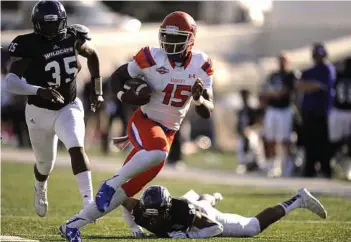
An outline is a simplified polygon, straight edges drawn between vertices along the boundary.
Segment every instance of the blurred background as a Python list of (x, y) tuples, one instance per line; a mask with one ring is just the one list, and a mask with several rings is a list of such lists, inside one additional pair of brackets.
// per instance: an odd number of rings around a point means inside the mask
[[(68, 14), (68, 24), (82, 23), (90, 28), (95, 46), (100, 56), (103, 79), (107, 81), (112, 72), (120, 65), (130, 60), (141, 47), (149, 45), (158, 47), (158, 28), (163, 18), (169, 13), (176, 10), (185, 11), (194, 17), (198, 25), (198, 33), (195, 43), (195, 48), (205, 52), (212, 58), (215, 66), (214, 84), (215, 96), (215, 112), (210, 120), (202, 120), (192, 109), (184, 122), (173, 147), (168, 161), (171, 168), (184, 170), (193, 167), (202, 169), (209, 168), (233, 173), (266, 176), (282, 176), (282, 163), (277, 157), (278, 171), (273, 174), (267, 172), (267, 153), (264, 129), (265, 111), (267, 104), (260, 94), (265, 91), (265, 84), (271, 73), (277, 71), (279, 67), (277, 57), (282, 50), (289, 59), (289, 69), (303, 72), (314, 65), (311, 55), (312, 45), (317, 42), (323, 43), (328, 52), (328, 58), (335, 66), (337, 73), (347, 72), (344, 64), (351, 56), (351, 20), (350, 16), (351, 2), (317, 1), (310, 2), (290, 1), (250, 0), (215, 2), (174, 1), (170, 2), (124, 1), (90, 1), (62, 1)], [(125, 126), (129, 116), (135, 107), (126, 106), (109, 97), (107, 85), (105, 85), (105, 104), (96, 115), (89, 111), (89, 93), (87, 87), (90, 77), (84, 60), (84, 65), (78, 77), (79, 92), (86, 108), (86, 144), (88, 155), (107, 156), (123, 158), (129, 147), (122, 151), (112, 145), (111, 138), (125, 134)], [(25, 98), (5, 92), (1, 81), (1, 135), (3, 148), (31, 149), (24, 117)], [(18, 35), (32, 31), (30, 13), (35, 1), (1, 1), (1, 77), (6, 76), (8, 65), (7, 45)], [(291, 100), (295, 108), (293, 118), (294, 128), (290, 135), (290, 150), (295, 169), (287, 176), (302, 176), (305, 163), (305, 147), (301, 132), (303, 123), (300, 117), (301, 93), (294, 91)], [(351, 169), (348, 142), (334, 153), (329, 160), (334, 172), (332, 177), (351, 179)], [(248, 117), (243, 111), (248, 105), (255, 115)], [(241, 93), (249, 93), (248, 103), (244, 105)], [(331, 178), (321, 173), (316, 173), (318, 177)], [(321, 166), (316, 164), (317, 172)], [(281, 150), (278, 146), (278, 157)]]

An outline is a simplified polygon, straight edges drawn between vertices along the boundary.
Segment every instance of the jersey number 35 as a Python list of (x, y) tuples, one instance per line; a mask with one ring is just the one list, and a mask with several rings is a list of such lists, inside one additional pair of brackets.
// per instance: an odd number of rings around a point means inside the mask
[[(52, 72), (52, 77), (54, 81), (53, 82), (49, 82), (47, 83), (51, 86), (60, 86), (61, 84), (61, 79), (64, 79), (66, 84), (72, 81), (73, 81), (77, 74), (78, 70), (76, 66), (73, 66), (73, 63), (76, 63), (77, 59), (76, 56), (69, 56), (71, 57), (66, 57), (62, 59), (62, 63), (61, 61), (54, 60), (46, 64), (45, 69), (45, 71), (49, 71)], [(60, 64), (63, 64), (65, 73), (61, 73), (61, 69)]]

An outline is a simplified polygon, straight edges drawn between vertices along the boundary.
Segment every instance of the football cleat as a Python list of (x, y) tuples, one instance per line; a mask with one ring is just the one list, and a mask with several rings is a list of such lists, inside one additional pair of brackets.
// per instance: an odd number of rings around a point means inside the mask
[(216, 206), (217, 205), (219, 201), (223, 200), (223, 198), (222, 194), (217, 192), (218, 193), (215, 193), (213, 194), (214, 198), (215, 198), (212, 206)]
[(312, 195), (306, 188), (302, 188), (298, 190), (296, 194), (301, 198), (301, 207), (304, 208), (305, 208), (316, 214), (320, 217), (324, 219), (328, 218), (327, 217), (327, 212), (319, 200)]
[(116, 191), (115, 190), (115, 189), (108, 185), (107, 185), (105, 181), (101, 186), (99, 190), (96, 195), (95, 199), (96, 205), (98, 210), (103, 213), (107, 210)]
[(59, 228), (59, 233), (61, 236), (63, 238), (70, 242), (81, 242), (83, 241), (80, 236), (80, 232), (78, 228), (71, 228), (66, 226), (66, 224), (62, 224)]
[(48, 211), (47, 191), (46, 189), (42, 190), (37, 190), (36, 186), (35, 188), (34, 186), (35, 190), (35, 194), (34, 195), (35, 199), (34, 203), (35, 208), (35, 212), (36, 212), (38, 216), (43, 217), (45, 217)]

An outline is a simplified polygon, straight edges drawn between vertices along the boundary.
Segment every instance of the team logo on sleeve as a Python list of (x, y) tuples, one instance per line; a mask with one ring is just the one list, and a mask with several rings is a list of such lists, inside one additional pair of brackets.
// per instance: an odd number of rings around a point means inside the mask
[(169, 71), (167, 68), (163, 67), (160, 67), (155, 70), (161, 74), (165, 74), (170, 72)]

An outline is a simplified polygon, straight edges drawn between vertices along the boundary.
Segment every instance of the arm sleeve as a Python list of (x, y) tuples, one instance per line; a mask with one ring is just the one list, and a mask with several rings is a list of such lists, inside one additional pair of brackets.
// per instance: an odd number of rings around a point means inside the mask
[(26, 82), (26, 80), (19, 78), (16, 74), (10, 73), (8, 73), (4, 79), (5, 83), (6, 90), (9, 92), (20, 95), (36, 95), (38, 90), (41, 87), (37, 86), (31, 85)]

